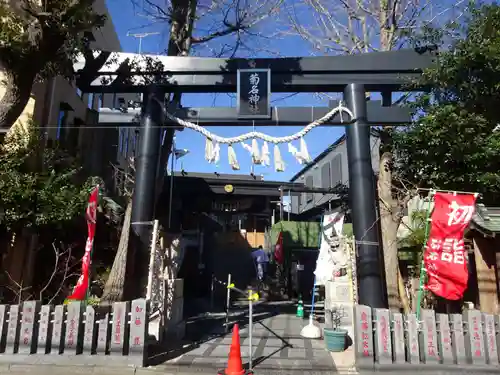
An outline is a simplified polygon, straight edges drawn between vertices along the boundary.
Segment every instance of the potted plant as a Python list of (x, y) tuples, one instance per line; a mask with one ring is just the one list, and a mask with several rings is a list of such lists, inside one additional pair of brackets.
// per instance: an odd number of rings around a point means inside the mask
[(348, 331), (340, 328), (341, 324), (341, 320), (344, 314), (342, 308), (336, 308), (324, 312), (330, 316), (331, 327), (324, 327), (324, 336), (327, 350), (334, 352), (340, 352), (345, 350), (347, 345), (347, 339)]

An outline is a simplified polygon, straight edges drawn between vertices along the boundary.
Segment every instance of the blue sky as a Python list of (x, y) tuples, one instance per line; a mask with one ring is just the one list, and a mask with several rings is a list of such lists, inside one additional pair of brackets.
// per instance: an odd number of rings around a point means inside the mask
[[(144, 17), (139, 14), (140, 10), (134, 8), (130, 0), (106, 0), (115, 28), (125, 52), (138, 52), (139, 40), (132, 36), (127, 36), (127, 33), (159, 32), (160, 34), (143, 38), (142, 45), (142, 53), (160, 53), (165, 49), (166, 36), (165, 25), (155, 24), (145, 27), (150, 22)], [(221, 156), (218, 165), (209, 164), (204, 158), (205, 140), (203, 136), (190, 130), (185, 130), (176, 134), (177, 148), (186, 148), (191, 152), (177, 161), (176, 171), (182, 167), (186, 172), (211, 172), (249, 174), (251, 170), (250, 155), (239, 144), (234, 146), (241, 169), (233, 172), (227, 161), (227, 147), (221, 146)], [(319, 127), (310, 132), (305, 138), (311, 157), (315, 157), (342, 135), (345, 130), (341, 127)], [(284, 143), (281, 147), (281, 153), (286, 165), (286, 172), (279, 173), (275, 172), (272, 163), (269, 167), (255, 166), (255, 173), (264, 176), (265, 180), (274, 180), (287, 181), (303, 167), (288, 152), (288, 145)], [(189, 106), (208, 107), (213, 106), (235, 106), (235, 99), (226, 94), (186, 94), (183, 98), (183, 106)], [(283, 56), (306, 56), (310, 54), (308, 44), (296, 37), (288, 37), (275, 41), (268, 41), (273, 53), (278, 53)], [(282, 106), (327, 106), (328, 98), (320, 99), (311, 94), (298, 94), (293, 96), (283, 95), (273, 95), (273, 105)], [(210, 131), (221, 136), (234, 136), (251, 131), (252, 127), (209, 127)], [(257, 129), (272, 136), (283, 136), (292, 134), (299, 131), (302, 127), (261, 127)], [(263, 51), (257, 53), (254, 57), (274, 57), (268, 52)], [(208, 52), (203, 50), (196, 53), (202, 56), (210, 56)], [(237, 56), (245, 57), (241, 53)]]

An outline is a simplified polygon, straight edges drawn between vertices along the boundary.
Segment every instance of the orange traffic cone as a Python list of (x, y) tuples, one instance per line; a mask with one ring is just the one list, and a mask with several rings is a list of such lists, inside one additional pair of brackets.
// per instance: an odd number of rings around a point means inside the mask
[(241, 375), (245, 374), (245, 370), (243, 368), (241, 354), (240, 341), (239, 332), (239, 328), (238, 324), (235, 324), (233, 330), (232, 338), (232, 342), (230, 348), (228, 364), (226, 369), (218, 372), (219, 375)]

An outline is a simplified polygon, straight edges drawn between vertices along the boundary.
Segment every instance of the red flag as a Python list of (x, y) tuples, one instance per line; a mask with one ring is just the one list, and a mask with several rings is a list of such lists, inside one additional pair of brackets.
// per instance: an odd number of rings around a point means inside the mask
[(93, 245), (96, 227), (96, 220), (98, 200), (99, 185), (91, 192), (89, 199), (87, 208), (85, 213), (88, 229), (88, 235), (84, 255), (82, 259), (82, 272), (75, 286), (72, 294), (67, 299), (79, 300), (83, 300), (86, 298), (89, 281), (89, 272), (91, 261), (91, 253)]
[(283, 250), (283, 237), (282, 232), (279, 232), (278, 238), (275, 247), (274, 257), (277, 263), (279, 264), (283, 264), (284, 259)]
[(449, 300), (458, 300), (462, 298), (467, 287), (468, 277), (468, 270), (464, 242), (464, 232), (469, 224), (475, 209), (476, 198), (474, 194), (457, 194), (437, 192), (434, 197), (434, 207), (431, 217), (431, 227), (424, 254), (424, 264), (428, 277), (426, 287), (435, 294)]

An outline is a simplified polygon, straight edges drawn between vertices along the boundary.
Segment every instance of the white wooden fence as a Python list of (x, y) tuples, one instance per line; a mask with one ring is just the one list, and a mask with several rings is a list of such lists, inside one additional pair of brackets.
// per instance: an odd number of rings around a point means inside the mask
[(97, 308), (90, 306), (84, 306), (82, 302), (72, 302), (67, 305), (41, 305), (36, 301), (27, 301), (19, 305), (0, 305), (0, 357), (4, 360), (17, 360), (24, 355), (31, 358), (38, 357), (43, 357), (43, 362), (61, 355), (65, 357), (84, 355), (91, 365), (91, 357), (122, 357), (123, 361), (140, 366), (145, 366), (147, 353), (149, 305), (146, 299), (137, 299), (130, 302), (118, 302), (113, 304), (111, 309)]
[(361, 305), (355, 305), (354, 310), (354, 340), (356, 355), (356, 360), (358, 367), (372, 367), (379, 365), (409, 364), (436, 365), (434, 366), (448, 365), (453, 366), (478, 365), (496, 368), (500, 372), (500, 315), (494, 315), (481, 312), (477, 310), (467, 310), (462, 314), (437, 314), (431, 310), (422, 310), (419, 322), (414, 314), (404, 315), (400, 313), (393, 313), (386, 309), (374, 309)]

